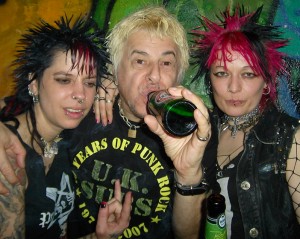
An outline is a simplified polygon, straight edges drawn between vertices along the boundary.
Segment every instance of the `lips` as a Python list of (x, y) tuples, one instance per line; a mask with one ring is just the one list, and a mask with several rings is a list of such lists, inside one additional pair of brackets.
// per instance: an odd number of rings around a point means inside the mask
[(143, 97), (143, 101), (146, 105), (148, 101), (148, 97), (149, 93), (154, 92), (152, 91), (156, 91), (160, 90), (156, 87), (155, 88), (153, 87), (151, 88), (149, 87), (143, 91), (141, 95)]
[(75, 109), (71, 108), (67, 108), (65, 109), (66, 115), (67, 115), (72, 118), (77, 119), (82, 117), (84, 113), (84, 110), (82, 109)]
[(228, 105), (236, 106), (240, 106), (243, 105), (244, 101), (240, 100), (228, 100), (226, 101)]

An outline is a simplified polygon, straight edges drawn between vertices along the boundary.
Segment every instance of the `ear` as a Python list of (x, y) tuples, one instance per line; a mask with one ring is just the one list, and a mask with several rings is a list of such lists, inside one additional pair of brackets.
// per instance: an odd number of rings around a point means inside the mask
[(28, 89), (35, 95), (38, 95), (38, 84), (36, 79), (33, 80), (33, 74), (31, 73), (29, 73), (28, 78), (29, 82), (30, 81), (32, 82), (28, 85)]

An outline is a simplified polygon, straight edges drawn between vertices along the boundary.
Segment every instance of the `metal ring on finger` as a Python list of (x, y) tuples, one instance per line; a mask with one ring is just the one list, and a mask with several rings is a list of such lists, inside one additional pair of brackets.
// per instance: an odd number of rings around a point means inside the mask
[(112, 103), (114, 101), (107, 99), (104, 101), (107, 103)]
[(99, 94), (96, 94), (94, 98), (95, 101), (99, 102), (101, 100), (105, 100), (105, 98), (104, 97), (100, 97)]
[(200, 137), (196, 132), (196, 135), (199, 141), (205, 142), (209, 139), (210, 135), (209, 134), (205, 137)]

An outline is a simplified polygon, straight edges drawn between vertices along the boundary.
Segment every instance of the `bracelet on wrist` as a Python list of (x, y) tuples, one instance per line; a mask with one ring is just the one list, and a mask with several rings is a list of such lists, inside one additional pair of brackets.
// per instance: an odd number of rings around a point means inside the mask
[[(178, 182), (177, 179), (176, 175), (176, 171), (174, 169), (174, 185), (176, 189), (177, 192), (182, 195), (185, 196), (199, 195), (207, 192), (208, 188), (208, 185), (206, 181), (204, 176), (202, 178), (198, 184), (188, 185), (184, 185)], [(204, 173), (202, 174), (204, 175)]]

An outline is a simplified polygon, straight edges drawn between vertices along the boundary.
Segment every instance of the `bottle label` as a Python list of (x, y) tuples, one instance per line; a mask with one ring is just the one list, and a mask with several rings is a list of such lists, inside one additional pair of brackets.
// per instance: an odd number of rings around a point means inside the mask
[(161, 114), (161, 110), (162, 112), (164, 109), (165, 104), (166, 104), (174, 99), (174, 97), (170, 95), (167, 91), (158, 91), (151, 93), (151, 94), (149, 98), (148, 107), (149, 112), (154, 115), (157, 116)]
[(207, 218), (205, 229), (205, 239), (227, 239), (227, 234), (226, 223), (225, 214), (220, 214), (218, 218), (217, 219), (208, 217)]
[(167, 102), (165, 101), (173, 100), (174, 98), (174, 97), (165, 91), (163, 91), (161, 92), (157, 94), (156, 93), (155, 99), (155, 103), (157, 104), (161, 104)]
[(197, 127), (197, 124), (195, 120), (193, 115), (196, 108), (194, 104), (180, 97), (175, 97), (171, 95), (165, 90), (163, 91), (151, 92), (148, 96), (147, 110), (149, 114), (155, 115), (159, 123), (163, 126), (167, 133), (178, 137), (182, 137), (192, 133)]

